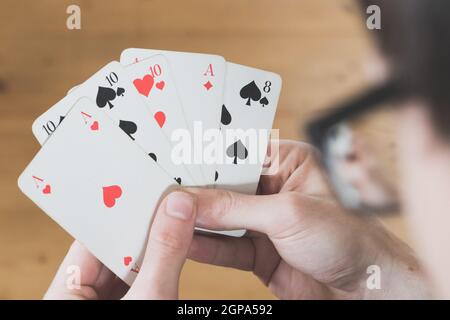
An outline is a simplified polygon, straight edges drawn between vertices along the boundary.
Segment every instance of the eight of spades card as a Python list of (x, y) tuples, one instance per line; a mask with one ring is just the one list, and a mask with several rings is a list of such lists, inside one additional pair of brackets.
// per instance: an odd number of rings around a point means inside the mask
[(216, 187), (223, 188), (249, 194), (255, 194), (264, 162), (273, 121), (281, 88), (281, 78), (277, 74), (248, 67), (228, 62), (225, 88), (224, 103), (222, 107), (221, 121), (224, 146), (219, 156), (216, 177)]

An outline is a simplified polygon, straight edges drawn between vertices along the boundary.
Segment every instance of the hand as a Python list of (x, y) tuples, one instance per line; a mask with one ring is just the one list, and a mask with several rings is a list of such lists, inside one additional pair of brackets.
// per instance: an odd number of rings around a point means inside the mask
[[(279, 297), (285, 299), (295, 299), (396, 298), (423, 297), (426, 291), (417, 264), (408, 247), (388, 233), (373, 219), (362, 218), (349, 214), (342, 209), (330, 191), (320, 169), (314, 160), (314, 150), (304, 143), (282, 141), (279, 150), (279, 169), (276, 175), (261, 177), (257, 197), (220, 190), (189, 189), (197, 198), (197, 224), (201, 227), (220, 230), (241, 229), (251, 230), (244, 238), (233, 238), (218, 236), (195, 235), (188, 256), (196, 261), (251, 271)], [(366, 270), (369, 265), (378, 265), (381, 269), (382, 290), (368, 290), (366, 284), (368, 276)]]
[[(186, 192), (174, 192), (164, 199), (158, 209), (151, 230), (143, 262), (138, 275), (130, 289), (124, 282), (118, 278), (87, 250), (79, 243), (75, 241), (61, 265), (50, 287), (45, 295), (44, 299), (177, 299), (180, 273), (184, 264), (193, 235), (196, 209), (195, 199)], [(73, 289), (67, 286), (68, 268), (73, 265), (78, 266), (81, 273), (81, 280), (78, 289)]]

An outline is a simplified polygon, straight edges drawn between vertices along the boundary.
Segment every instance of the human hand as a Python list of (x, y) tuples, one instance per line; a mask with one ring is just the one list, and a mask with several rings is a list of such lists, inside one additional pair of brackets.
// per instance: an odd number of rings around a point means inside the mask
[[(130, 288), (122, 280), (117, 277), (76, 240), (72, 245), (57, 273), (44, 298), (50, 299), (178, 299), (178, 287), (180, 273), (184, 264), (193, 235), (196, 209), (194, 197), (184, 192), (174, 192), (167, 196), (161, 203), (157, 211), (151, 229), (143, 262), (138, 275)], [(70, 266), (77, 266), (80, 271), (80, 283), (73, 283), (70, 287), (66, 284), (68, 276), (67, 271)], [(79, 284), (79, 289), (74, 287)]]
[[(276, 175), (261, 177), (257, 197), (220, 190), (190, 188), (189, 192), (195, 194), (197, 199), (197, 223), (200, 227), (212, 229), (252, 229), (244, 238), (232, 238), (221, 236), (195, 235), (188, 256), (196, 261), (251, 271), (277, 296), (284, 299), (343, 299), (424, 297), (426, 290), (417, 263), (407, 246), (390, 234), (374, 219), (357, 217), (348, 213), (340, 206), (328, 187), (326, 180), (314, 159), (314, 149), (303, 143), (282, 141), (279, 150), (279, 169)], [(369, 291), (366, 284), (368, 275), (366, 271), (369, 265), (380, 266), (383, 287), (379, 290)]]

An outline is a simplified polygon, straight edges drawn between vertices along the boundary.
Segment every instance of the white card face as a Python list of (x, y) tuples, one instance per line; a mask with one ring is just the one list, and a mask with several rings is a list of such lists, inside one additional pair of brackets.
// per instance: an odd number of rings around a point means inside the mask
[(71, 93), (79, 87), (79, 85), (77, 85), (72, 87), (67, 91), (67, 95), (71, 94)]
[[(186, 122), (180, 99), (178, 95), (174, 79), (166, 58), (161, 55), (156, 55), (149, 58), (142, 60), (137, 63), (126, 66), (125, 69), (135, 88), (152, 114), (153, 120), (164, 133), (167, 138), (167, 142), (174, 148), (180, 142), (171, 138), (182, 130), (186, 133), (190, 132)], [(198, 185), (206, 185), (201, 166), (192, 165), (192, 162), (187, 162), (185, 166), (197, 184)]]
[(163, 194), (177, 184), (170, 178), (121, 130), (88, 98), (81, 98), (75, 105), (53, 136), (43, 147), (19, 178), (18, 183), (21, 190), (44, 211), (74, 237), (82, 243), (105, 265), (128, 284), (132, 283), (139, 268), (154, 212)]
[[(217, 170), (218, 175), (216, 183), (216, 187), (249, 194), (255, 194), (264, 162), (271, 130), (281, 88), (281, 78), (277, 74), (227, 62), (227, 74), (225, 88), (224, 104), (222, 108), (221, 126), (223, 137), (223, 152), (218, 161), (223, 163), (218, 165)], [(242, 128), (241, 132), (235, 131)]]
[[(192, 132), (195, 122), (200, 122), (203, 130), (216, 129), (220, 128), (220, 117), (221, 107), (223, 103), (223, 93), (226, 69), (225, 66), (225, 61), (223, 57), (215, 55), (168, 51), (148, 49), (141, 49), (129, 48), (122, 52), (120, 60), (123, 65), (131, 64), (156, 54), (162, 54), (166, 57), (173, 72), (176, 85), (188, 125)], [(214, 185), (215, 164), (203, 164), (202, 170), (209, 185)]]
[(32, 128), (34, 134), (42, 145), (54, 131), (77, 100), (82, 97), (88, 97), (95, 101), (97, 107), (107, 114), (122, 129), (169, 175), (184, 185), (195, 185), (195, 182), (184, 166), (175, 164), (171, 157), (172, 148), (155, 120), (152, 113), (142, 101), (123, 67), (117, 62), (111, 62), (100, 70), (85, 82), (74, 89), (35, 121)]

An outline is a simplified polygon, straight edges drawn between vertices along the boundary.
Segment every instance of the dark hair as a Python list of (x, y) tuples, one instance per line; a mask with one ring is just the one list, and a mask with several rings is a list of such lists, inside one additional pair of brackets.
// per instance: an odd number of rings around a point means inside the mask
[(374, 33), (381, 49), (392, 66), (394, 74), (401, 79), (403, 85), (417, 97), (422, 99), (429, 105), (431, 117), (438, 131), (450, 141), (450, 0), (359, 0), (365, 13), (368, 6), (373, 5), (379, 6), (381, 10), (381, 30), (370, 30), (369, 34)]

